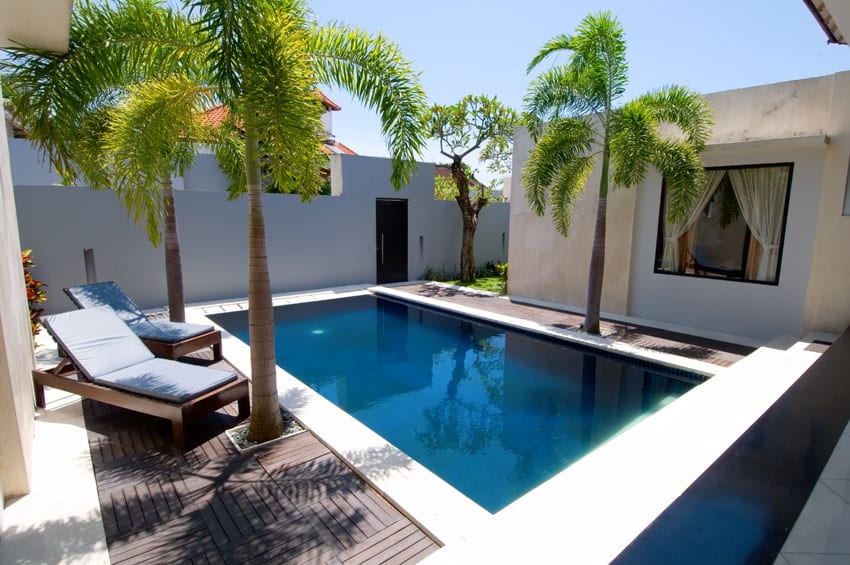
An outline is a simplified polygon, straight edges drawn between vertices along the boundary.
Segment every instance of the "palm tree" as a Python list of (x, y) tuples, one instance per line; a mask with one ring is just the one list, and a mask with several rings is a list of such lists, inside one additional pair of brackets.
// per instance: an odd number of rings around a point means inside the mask
[[(374, 37), (361, 30), (340, 25), (318, 26), (312, 19), (305, 3), (299, 0), (197, 0), (191, 8), (199, 14), (198, 25), (207, 35), (208, 65), (218, 98), (227, 104), (244, 129), (244, 165), (249, 204), (249, 317), (253, 390), (249, 440), (262, 441), (279, 436), (282, 430), (275, 376), (274, 326), (260, 183), (260, 155), (274, 185), (293, 188), (306, 200), (319, 193), (322, 186), (321, 123), (322, 105), (315, 92), (319, 82), (346, 89), (378, 113), (393, 165), (391, 179), (396, 189), (408, 183), (415, 167), (415, 159), (424, 145), (424, 121), (425, 97), (408, 62), (402, 58), (396, 46), (380, 36)], [(219, 152), (220, 159), (227, 162), (236, 152)], [(238, 164), (231, 161), (223, 167), (229, 171), (238, 170)]]
[[(550, 55), (567, 52), (569, 57), (567, 63), (546, 70), (531, 82), (524, 100), (530, 134), (536, 143), (523, 174), (526, 197), (531, 208), (539, 215), (544, 214), (548, 202), (556, 228), (562, 235), (568, 235), (573, 205), (583, 190), (597, 161), (602, 156), (595, 229), (589, 273), (584, 331), (600, 334), (599, 318), (604, 268), (607, 197), (610, 186), (630, 187), (642, 182), (648, 165), (653, 165), (664, 175), (666, 189), (670, 195), (668, 217), (672, 221), (684, 216), (704, 185), (704, 174), (699, 155), (710, 132), (711, 120), (707, 102), (695, 92), (680, 86), (667, 86), (641, 96), (621, 106), (615, 106), (626, 90), (627, 80), (626, 46), (620, 24), (609, 12), (586, 16), (572, 35), (562, 34), (547, 41), (528, 66), (528, 73)], [(660, 127), (665, 124), (675, 125), (679, 134), (664, 134)]]
[[(315, 91), (320, 83), (346, 89), (378, 113), (393, 165), (391, 180), (396, 190), (408, 183), (424, 143), (425, 96), (414, 73), (393, 42), (344, 25), (318, 26), (303, 0), (198, 0), (187, 4), (189, 28), (162, 26), (148, 18), (152, 10), (165, 10), (155, 0), (127, 0), (103, 11), (103, 16), (121, 22), (102, 32), (108, 36), (93, 49), (78, 49), (77, 72), (69, 82), (70, 89), (90, 79), (96, 86), (81, 86), (83, 92), (93, 89), (107, 96), (121, 62), (135, 70), (135, 82), (109, 116), (102, 143), (93, 146), (107, 148), (107, 170), (131, 177), (133, 172), (156, 176), (145, 159), (157, 147), (174, 145), (172, 164), (183, 166), (191, 156), (182, 150), (195, 145), (174, 141), (175, 127), (186, 142), (201, 141), (213, 145), (221, 166), (234, 182), (231, 193), (248, 192), (249, 234), (249, 335), (251, 352), (252, 408), (248, 439), (259, 442), (279, 436), (282, 431), (276, 380), (273, 314), (260, 181), (261, 171), (270, 182), (307, 200), (321, 191), (324, 160), (320, 152), (322, 104)], [(229, 108), (230, 123), (212, 132), (202, 126), (198, 109), (212, 100)], [(138, 142), (138, 148), (122, 152), (119, 140)], [(85, 112), (86, 104), (81, 113), (90, 120), (98, 114)], [(159, 115), (171, 125), (157, 124)], [(93, 29), (102, 22), (91, 20)]]
[[(157, 41), (190, 33), (189, 21), (182, 14), (169, 11), (148, 0), (132, 0), (116, 10), (86, 1), (77, 1), (71, 19), (69, 52), (61, 54), (29, 49), (24, 46), (7, 50), (7, 58), (0, 62), (7, 89), (6, 96), (14, 115), (27, 130), (30, 141), (44, 153), (65, 184), (86, 184), (95, 190), (114, 190), (131, 216), (138, 222), (144, 217), (145, 229), (152, 246), (160, 246), (164, 222), (164, 254), (170, 320), (180, 322), (185, 321), (182, 267), (171, 174), (181, 175), (193, 156), (192, 141), (187, 131), (179, 129), (155, 108), (149, 108), (147, 128), (162, 128), (158, 145), (145, 147), (146, 135), (115, 132), (110, 123), (118, 116), (117, 110), (132, 93), (132, 86), (144, 77), (149, 79), (170, 74), (181, 68), (186, 73), (196, 71), (197, 64), (187, 49), (168, 49), (169, 43), (153, 48)], [(142, 168), (131, 169), (123, 157), (141, 152), (135, 163), (144, 163)], [(149, 33), (146, 38), (140, 37), (139, 30)]]

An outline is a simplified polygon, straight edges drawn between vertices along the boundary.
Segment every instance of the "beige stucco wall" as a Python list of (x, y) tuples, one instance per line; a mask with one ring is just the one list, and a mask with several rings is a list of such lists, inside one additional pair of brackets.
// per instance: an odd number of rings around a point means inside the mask
[(832, 75), (720, 92), (705, 95), (716, 118), (709, 144), (798, 137), (803, 135), (826, 134), (829, 121), (834, 79)]
[(0, 479), (6, 497), (25, 494), (29, 491), (29, 480), (34, 423), (34, 410), (31, 372), (34, 363), (28, 311), (20, 256), (21, 252), (7, 140), (4, 135), (0, 141), (0, 432)]
[(850, 324), (850, 217), (842, 215), (850, 158), (850, 71), (834, 76), (834, 95), (829, 107), (828, 130), (831, 142), (825, 158), (823, 177), (823, 191), (818, 214), (816, 235), (803, 322), (804, 331), (818, 331), (841, 332)]
[[(586, 300), (587, 282), (598, 196), (599, 171), (595, 170), (574, 210), (569, 237), (564, 237), (556, 231), (549, 213), (540, 218), (528, 207), (522, 187), (521, 174), (533, 144), (526, 130), (520, 127), (515, 134), (512, 186), (517, 187), (511, 199), (511, 210), (509, 256), (510, 270), (508, 285), (510, 294), (551, 301), (582, 308)], [(633, 190), (622, 189), (609, 192), (605, 273), (601, 306), (603, 311), (625, 315), (629, 310), (628, 291), (635, 195)]]

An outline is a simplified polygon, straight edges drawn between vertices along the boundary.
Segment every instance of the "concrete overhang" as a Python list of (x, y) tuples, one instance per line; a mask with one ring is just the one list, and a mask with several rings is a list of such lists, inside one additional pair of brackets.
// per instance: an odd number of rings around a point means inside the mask
[(0, 48), (24, 46), (61, 53), (68, 50), (70, 18), (73, 0), (0, 0)]
[(827, 35), (828, 42), (847, 45), (850, 38), (850, 3), (846, 0), (803, 0)]

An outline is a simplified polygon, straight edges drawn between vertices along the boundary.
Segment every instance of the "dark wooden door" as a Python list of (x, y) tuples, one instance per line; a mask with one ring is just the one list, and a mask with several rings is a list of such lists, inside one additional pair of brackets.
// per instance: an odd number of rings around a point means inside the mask
[(407, 281), (408, 277), (407, 269), (408, 257), (408, 221), (407, 200), (401, 199), (376, 199), (376, 231), (377, 269), (376, 280), (378, 284)]

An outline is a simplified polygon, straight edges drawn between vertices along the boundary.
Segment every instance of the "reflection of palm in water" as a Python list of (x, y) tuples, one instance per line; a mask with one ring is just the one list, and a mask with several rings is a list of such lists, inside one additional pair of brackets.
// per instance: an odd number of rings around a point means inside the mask
[(457, 347), (454, 352), (454, 363), (452, 373), (452, 378), (447, 387), (447, 399), (452, 400), (456, 399), (458, 387), (466, 373), (465, 366), (466, 355), (473, 348), (473, 328), (471, 322), (464, 320), (460, 320), (460, 334)]
[[(445, 399), (437, 404), (424, 408), (423, 415), (427, 424), (426, 429), (417, 432), (417, 439), (430, 449), (453, 449), (468, 453), (479, 452), (497, 437), (502, 424), (501, 401), (504, 363), (504, 349), (492, 346), (488, 341), (489, 335), (476, 342), (474, 324), (462, 319), (459, 323), (458, 345), (452, 354), (453, 359), (451, 377), (447, 385)], [(474, 395), (458, 398), (460, 382), (474, 375), (478, 377), (487, 398), (475, 402)], [(470, 351), (476, 352), (467, 369), (467, 357)]]

